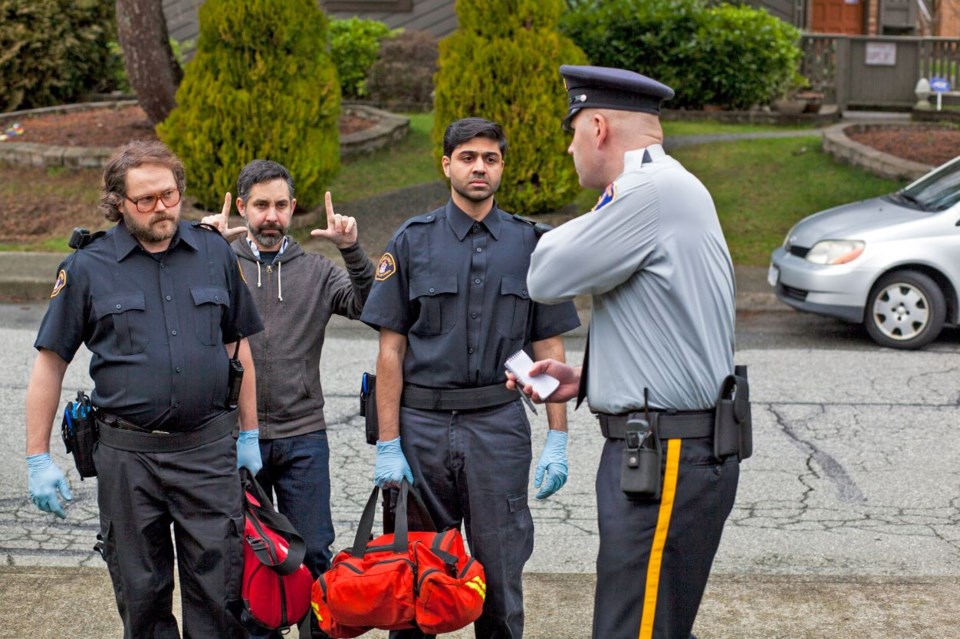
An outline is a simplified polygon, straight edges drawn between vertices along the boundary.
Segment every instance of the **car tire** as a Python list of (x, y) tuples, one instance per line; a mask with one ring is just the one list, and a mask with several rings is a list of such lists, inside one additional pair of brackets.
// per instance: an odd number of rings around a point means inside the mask
[(946, 306), (943, 292), (933, 279), (918, 271), (904, 270), (886, 274), (877, 281), (870, 293), (865, 310), (865, 326), (872, 339), (882, 346), (899, 349), (916, 349), (927, 345), (939, 335), (945, 322)]

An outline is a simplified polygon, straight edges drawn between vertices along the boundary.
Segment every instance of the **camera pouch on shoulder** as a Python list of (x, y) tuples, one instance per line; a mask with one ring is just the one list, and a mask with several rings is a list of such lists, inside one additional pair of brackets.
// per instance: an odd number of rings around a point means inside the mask
[(61, 429), (61, 435), (65, 445), (67, 453), (72, 454), (77, 469), (81, 479), (98, 475), (93, 459), (93, 451), (98, 438), (98, 430), (89, 397), (82, 390), (77, 392), (77, 399), (66, 404)]
[(735, 373), (726, 377), (722, 384), (717, 403), (714, 431), (714, 456), (720, 460), (735, 453), (740, 461), (752, 456), (752, 418), (749, 397), (749, 385), (746, 366), (738, 365), (735, 369)]
[(646, 420), (635, 418), (631, 415), (628, 421), (625, 436), (625, 447), (622, 453), (621, 476), (621, 489), (629, 500), (634, 501), (648, 499), (657, 500), (661, 497), (662, 481), (662, 472), (661, 468), (662, 448), (660, 440), (652, 430)]
[(379, 430), (376, 401), (376, 375), (370, 373), (364, 372), (362, 376), (360, 399), (360, 415), (365, 418), (365, 432), (366, 442), (371, 445), (376, 445), (379, 435)]

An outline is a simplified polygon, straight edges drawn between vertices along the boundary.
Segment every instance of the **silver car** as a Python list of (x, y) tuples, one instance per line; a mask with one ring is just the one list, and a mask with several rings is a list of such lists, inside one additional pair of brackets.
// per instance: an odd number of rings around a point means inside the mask
[(768, 278), (780, 300), (796, 309), (864, 324), (871, 337), (882, 346), (904, 349), (920, 348), (936, 338), (944, 326), (958, 324), (958, 291), (960, 287), (960, 156), (895, 193), (826, 210), (803, 219), (790, 230), (782, 247), (774, 250)]

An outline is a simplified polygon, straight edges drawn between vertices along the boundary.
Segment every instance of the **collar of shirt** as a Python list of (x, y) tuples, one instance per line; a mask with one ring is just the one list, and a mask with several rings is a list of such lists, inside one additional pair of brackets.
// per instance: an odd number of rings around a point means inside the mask
[[(131, 254), (134, 250), (140, 247), (139, 241), (132, 236), (127, 228), (125, 223), (121, 220), (117, 225), (114, 237), (117, 261), (121, 261)], [(176, 248), (180, 241), (193, 250), (197, 250), (197, 239), (190, 231), (188, 226), (181, 221), (178, 225), (174, 236), (171, 240), (167, 252)]]
[[(252, 253), (257, 259), (261, 259), (261, 254), (255, 243), (247, 237), (244, 238), (250, 248)], [(284, 236), (279, 249), (276, 254), (274, 261), (282, 255), (286, 249), (288, 245), (289, 236)]]
[(638, 169), (646, 163), (657, 161), (667, 156), (661, 144), (655, 144), (644, 148), (628, 151), (624, 154), (624, 172)]
[(464, 212), (449, 199), (445, 209), (446, 218), (459, 241), (463, 241), (472, 228), (474, 224), (481, 224), (486, 227), (495, 240), (499, 237), (501, 226), (501, 220), (495, 200), (490, 211), (481, 222), (477, 222), (471, 217)]

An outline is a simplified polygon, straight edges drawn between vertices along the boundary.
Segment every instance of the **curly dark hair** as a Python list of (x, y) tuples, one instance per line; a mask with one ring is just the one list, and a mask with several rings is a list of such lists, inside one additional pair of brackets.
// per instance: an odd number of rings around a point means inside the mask
[(110, 159), (104, 169), (101, 186), (102, 192), (99, 205), (107, 219), (112, 222), (119, 222), (123, 217), (120, 207), (126, 194), (126, 177), (129, 170), (150, 164), (162, 166), (172, 170), (178, 189), (182, 195), (186, 188), (184, 165), (171, 150), (159, 141), (133, 141), (119, 148)]

